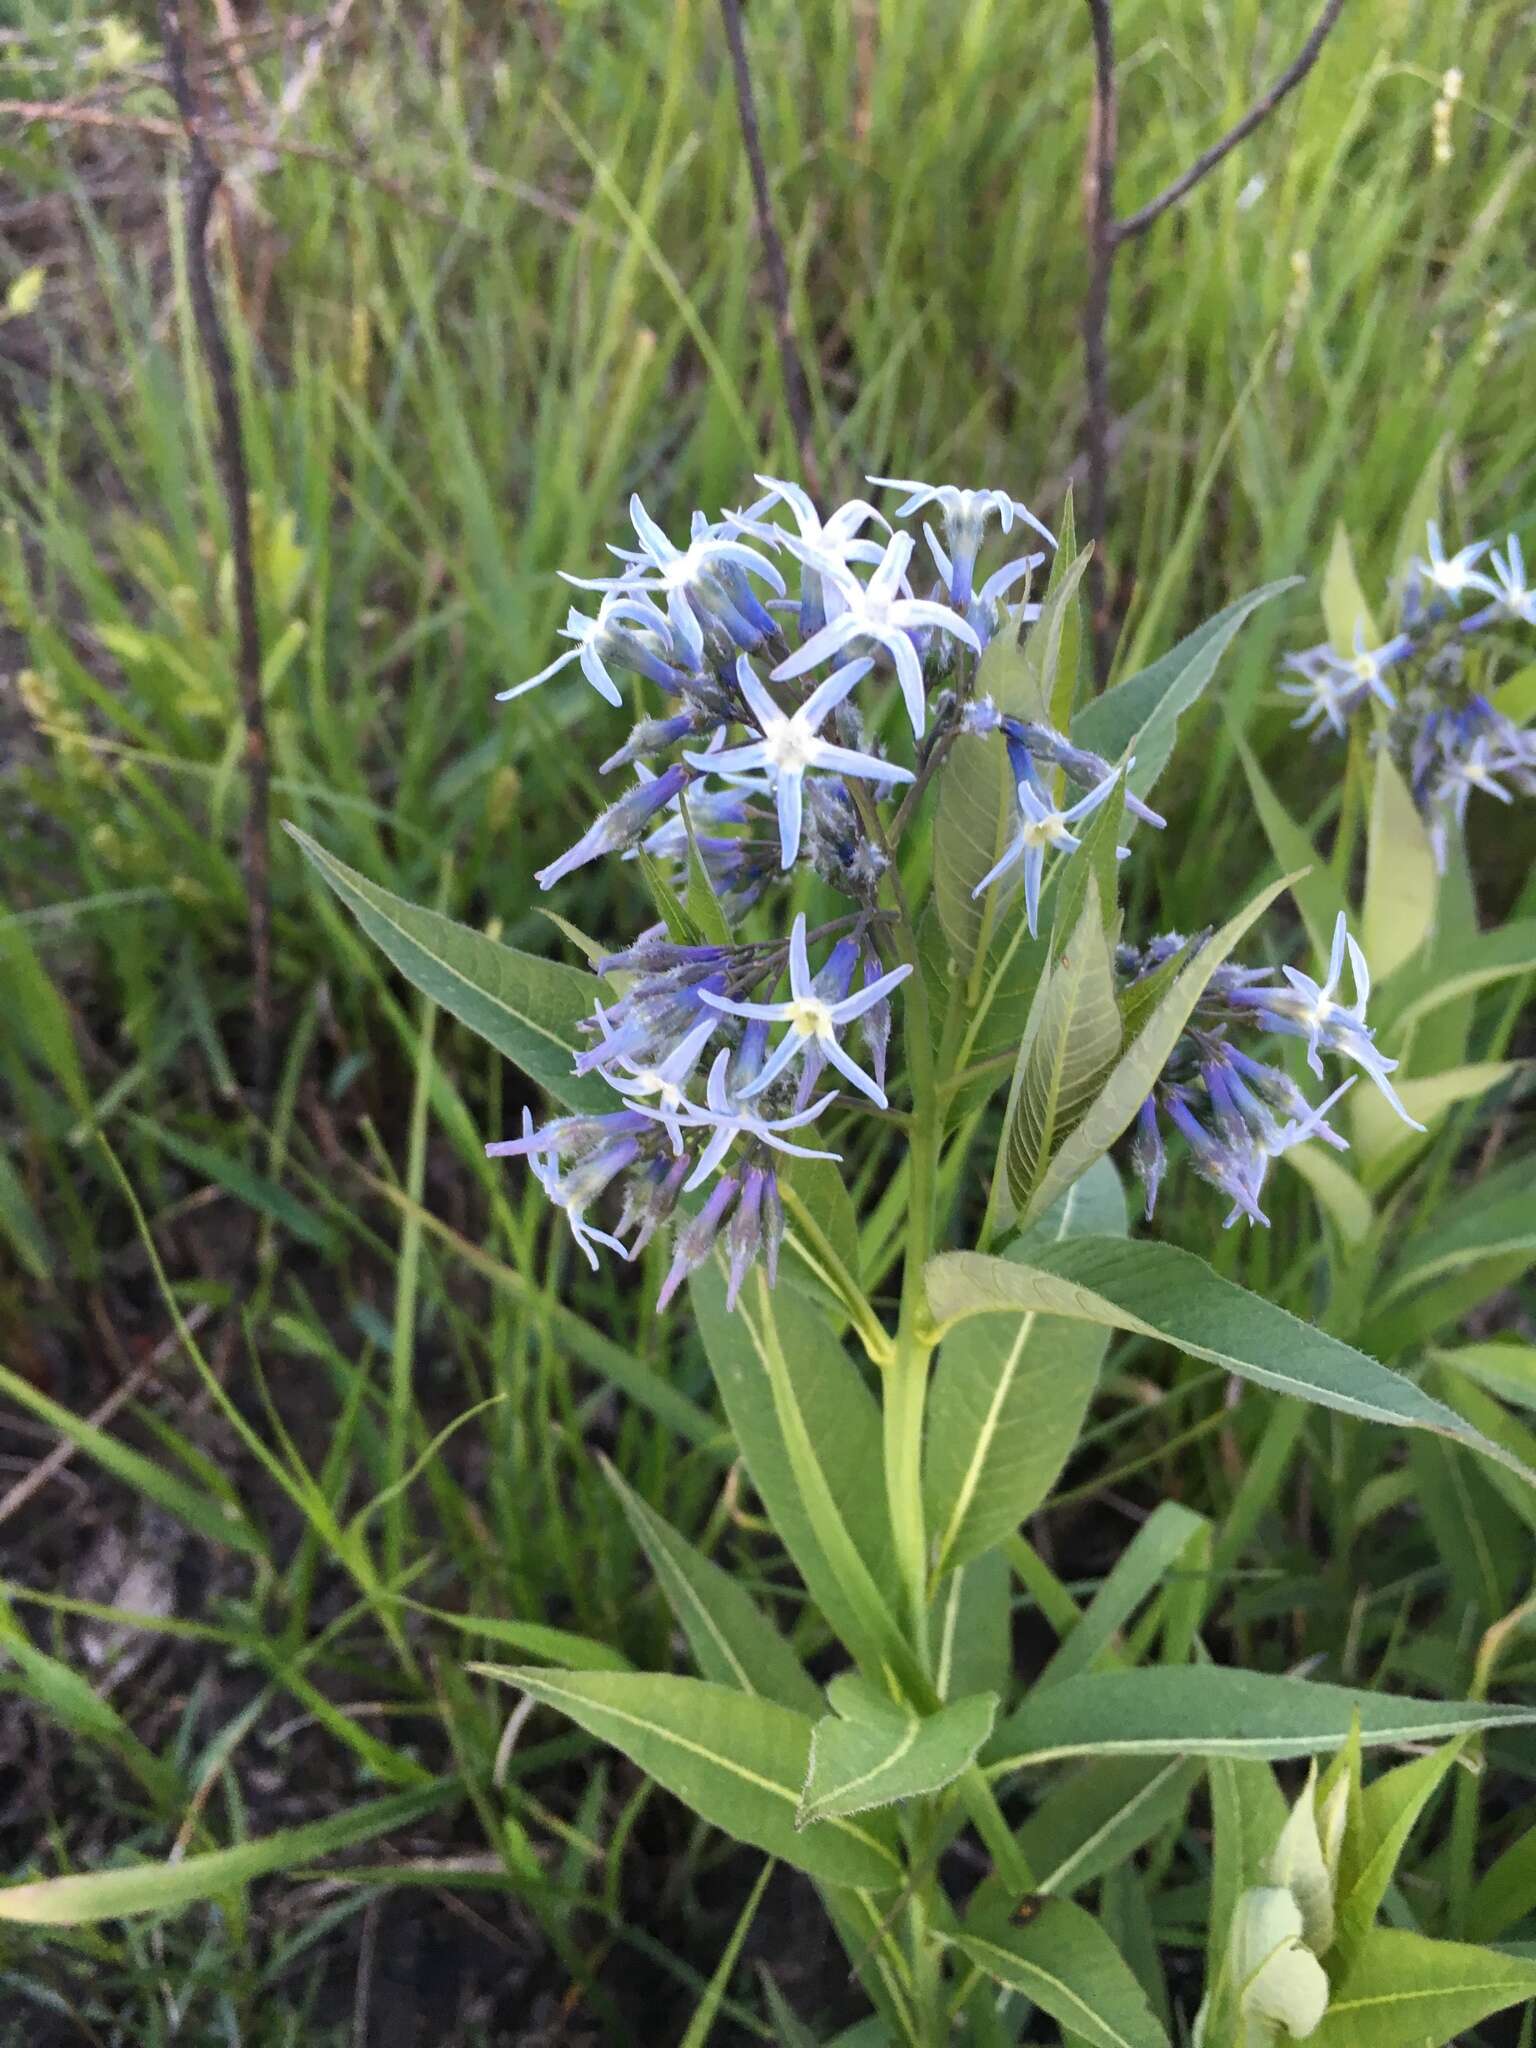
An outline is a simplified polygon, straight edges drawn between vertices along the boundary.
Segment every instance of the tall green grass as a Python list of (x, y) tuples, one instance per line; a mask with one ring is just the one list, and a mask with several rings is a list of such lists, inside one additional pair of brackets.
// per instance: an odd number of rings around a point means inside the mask
[[(721, 1457), (689, 1333), (651, 1316), (657, 1276), (590, 1278), (535, 1200), (479, 1150), (514, 1112), (507, 1075), (402, 992), (276, 837), (279, 1088), (258, 1113), (241, 1094), (249, 1034), (228, 545), (181, 259), (174, 165), (134, 144), (124, 161), (164, 212), (92, 200), (86, 144), (64, 129), (6, 150), (26, 188), (67, 194), (39, 311), (51, 369), (9, 382), (0, 589), (18, 673), (0, 776), (0, 1063), (10, 1161), (0, 1169), (0, 1388), (13, 1415), (70, 1440), (113, 1517), (148, 1499), (213, 1560), (217, 1599), (196, 1620), (137, 1624), (164, 1646), (193, 1631), (210, 1673), (246, 1673), (142, 1737), (143, 1700), (91, 1707), (56, 1536), (17, 1567), (13, 1684), (75, 1751), (22, 1859), (40, 1869), (232, 1846), (275, 1825), (248, 1812), (241, 1772), (282, 1722), (303, 1721), (317, 1816), (418, 1789), (450, 1846), (477, 1845), (473, 1883), (517, 1902), (599, 2014), (611, 1944), (641, 1945), (687, 2007), (721, 1941), (694, 1885), (720, 1845), (687, 1838), (653, 1927), (620, 1893), (624, 1845), (652, 1822), (630, 1789), (568, 1738), (502, 1753), (502, 1708), (459, 1668), (550, 1626), (665, 1663), (667, 1625), (584, 1445), (595, 1434), (644, 1496), (754, 1572), (754, 1524)], [(552, 571), (598, 562), (633, 487), (670, 520), (735, 502), (794, 459), (722, 36), (711, 6), (427, 11), (395, 2), (358, 20), (286, 132), (307, 151), (233, 166), (223, 261), (254, 489), (275, 809), (388, 887), (537, 947), (558, 946), (529, 878), (591, 810), (591, 733), (621, 727), (576, 685), (496, 709), (492, 692), (541, 666), (568, 597)], [(1453, 531), (1522, 519), (1536, 447), (1530, 392), (1531, 16), (1519, 0), (1395, 0), (1349, 7), (1306, 89), (1121, 263), (1110, 327), (1117, 426), (1111, 565), (1129, 667), (1244, 587), (1320, 565), (1341, 519), (1370, 571), (1385, 573), (1406, 504), (1438, 460)], [(1074, 474), (1081, 409), (1079, 176), (1089, 75), (1084, 11), (884, 0), (863, 9), (754, 0), (749, 33), (821, 454), (833, 486), (871, 471), (995, 480), (1051, 514)], [(1415, 1602), (1447, 1562), (1415, 1534), (1358, 1609), (1341, 1569), (1319, 1579), (1306, 1518), (1275, 1514), (1292, 1446), (1233, 1425), (1189, 1369), (1154, 1387), (1128, 1347), (1102, 1401), (1094, 1478), (1194, 1497), (1271, 1547), (1236, 1594), (1239, 1637), (1450, 1683), (1473, 1649), (1452, 1632), (1407, 1642)], [(113, 2039), (168, 2040), (157, 1972), (235, 2039), (284, 2040), (309, 1960), (396, 1875), (381, 1856), (304, 1933), (252, 1910), (242, 1877), (158, 1959), (143, 1932), (97, 1931), (10, 1952), (11, 1990), (31, 2013), (68, 1991)], [(1214, 10), (1126, 1), (1120, 16), (1123, 208), (1148, 198), (1286, 61), (1293, 29), (1256, 0)], [(1265, 858), (1229, 735), (1240, 728), (1303, 815), (1319, 793), (1266, 683), (1278, 641), (1316, 638), (1313, 596), (1252, 630), (1142, 887), (1148, 916), (1187, 927)], [(77, 1418), (106, 1387), (49, 1388), (47, 1360), (124, 1318), (157, 1337), (198, 1307), (221, 1334), (96, 1436)], [(1347, 1539), (1356, 1481), (1383, 1515), (1405, 1499), (1399, 1472), (1363, 1471), (1319, 1422), (1304, 1487)], [(3, 65), (16, 95), (68, 90), (74, 16), (24, 8)], [(600, 867), (561, 906), (592, 932), (631, 929), (647, 912), (628, 872)], [(1307, 1290), (1284, 1231), (1220, 1251), (1254, 1285)], [(1430, 112), (1452, 65), (1463, 73), (1448, 164), (1434, 160)]]

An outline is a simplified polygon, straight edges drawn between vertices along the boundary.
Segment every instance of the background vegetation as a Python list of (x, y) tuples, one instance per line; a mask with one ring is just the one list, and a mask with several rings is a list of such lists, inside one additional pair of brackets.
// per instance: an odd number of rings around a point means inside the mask
[[(273, 861), (280, 1060), (272, 1100), (253, 1102), (228, 538), (178, 239), (179, 163), (151, 15), (3, 0), (0, 100), (65, 104), (47, 123), (5, 115), (0, 212), (0, 656), (0, 1324), (4, 1863), (18, 1875), (265, 1842), (213, 1907), (0, 1946), (0, 2042), (677, 2040), (747, 1896), (753, 1866), (551, 1717), (508, 1731), (504, 1699), (461, 1668), (559, 1626), (665, 1668), (671, 1629), (592, 1448), (706, 1549), (760, 1574), (753, 1499), (726, 1467), (692, 1331), (652, 1314), (658, 1266), (589, 1275), (521, 1172), (488, 1168), (479, 1148), (516, 1113), (518, 1081), (400, 988), (279, 835)], [(253, 480), (275, 810), (386, 887), (539, 949), (560, 946), (529, 878), (589, 815), (610, 716), (576, 685), (496, 708), (491, 693), (543, 665), (567, 599), (552, 570), (593, 564), (635, 487), (668, 522), (745, 499), (753, 470), (796, 468), (719, 15), (710, 6), (387, 4), (207, 18), (202, 62), (228, 176), (216, 223)], [(1528, 525), (1533, 449), (1530, 265), (1536, 25), (1522, 0), (1352, 0), (1308, 85), (1184, 206), (1123, 256), (1110, 328), (1116, 419), (1111, 575), (1126, 671), (1246, 588), (1294, 571), (1315, 581), (1250, 627), (1166, 794), (1173, 828), (1137, 858), (1146, 928), (1201, 926), (1270, 865), (1233, 737), (1326, 838), (1330, 780), (1270, 689), (1276, 648), (1319, 638), (1316, 577), (1341, 519), (1374, 590), (1425, 474), (1440, 462), (1449, 536)], [(753, 0), (747, 30), (828, 489), (874, 472), (1004, 484), (1050, 518), (1074, 477), (1082, 410), (1080, 173), (1089, 81), (1086, 9), (920, 0)], [(1160, 1497), (1216, 1518), (1223, 1650), (1258, 1665), (1464, 1693), (1487, 1631), (1528, 1588), (1529, 1527), (1459, 1456), (1436, 1494), (1393, 1442), (1314, 1416), (1279, 1449), (1268, 1400), (1152, 1347), (1117, 1346), (1066, 1502), (1032, 1532), (1041, 1575), (1019, 1595), (1017, 1657), (1040, 1656), (1056, 1588), (1083, 1595)], [(1255, 0), (1216, 7), (1119, 6), (1122, 206), (1156, 192), (1288, 56), (1295, 26)], [(781, 2038), (751, 1964), (823, 2030), (860, 2008), (803, 1892), (780, 1873), (759, 1907), (714, 2038)], [(1220, 1237), (1218, 1198), (1187, 1184), (1157, 1229), (1305, 1308), (1311, 1211), (1299, 1186), (1270, 1235)], [(1154, 1847), (1138, 1937), (1186, 2000), (1199, 1969), (1199, 1808)], [(1530, 806), (1476, 841), (1485, 914), (1532, 907)], [(584, 870), (560, 906), (587, 931), (629, 931), (648, 916), (634, 879), (613, 863)], [(1449, 1818), (1423, 1864), (1474, 1934), (1472, 1845)], [(1463, 1156), (1469, 1179), (1518, 1142), (1518, 1081)], [(1469, 1334), (1531, 1327), (1516, 1267)], [(1503, 1753), (1511, 1826), (1536, 1751)]]

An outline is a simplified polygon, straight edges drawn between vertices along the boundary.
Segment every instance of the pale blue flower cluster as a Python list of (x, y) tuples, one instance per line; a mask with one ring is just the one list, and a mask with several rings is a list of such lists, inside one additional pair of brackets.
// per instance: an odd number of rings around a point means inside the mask
[[(889, 913), (878, 907), (894, 799), (939, 762), (958, 732), (1003, 732), (1020, 786), (1020, 840), (1000, 869), (1022, 860), (1032, 931), (1045, 852), (1070, 853), (1080, 842), (1070, 829), (1115, 787), (1109, 764), (1075, 751), (1061, 735), (981, 715), (973, 701), (976, 659), (1006, 623), (1020, 629), (1038, 615), (1027, 585), (1046, 557), (1038, 548), (977, 581), (977, 561), (990, 532), (1025, 528), (1053, 547), (1049, 529), (1008, 493), (870, 479), (905, 494), (897, 520), (933, 506), (944, 535), (922, 528), (933, 567), (923, 588), (913, 539), (866, 499), (852, 499), (824, 516), (797, 483), (765, 476), (756, 502), (713, 521), (694, 513), (686, 545), (675, 543), (635, 496), (629, 506), (636, 545), (614, 547), (615, 573), (564, 579), (599, 599), (594, 612), (571, 609), (563, 632), (571, 648), (502, 697), (514, 701), (574, 664), (605, 703), (621, 704), (620, 673), (664, 693), (661, 712), (643, 715), (603, 770), (631, 769), (634, 784), (536, 877), (546, 889), (606, 854), (640, 858), (679, 907), (700, 868), (732, 928), (776, 879), (806, 868), (852, 901), (853, 911), (813, 932), (798, 914), (786, 939), (759, 943), (685, 943), (676, 915), (600, 965), (617, 994), (596, 1007), (577, 1071), (600, 1074), (615, 1091), (611, 1113), (560, 1118), (488, 1148), (493, 1156), (525, 1156), (593, 1265), (602, 1246), (631, 1259), (667, 1222), (678, 1225), (662, 1300), (721, 1242), (727, 1253), (732, 1298), (759, 1258), (772, 1278), (785, 1222), (775, 1161), (839, 1156), (800, 1137), (834, 1109), (884, 1108), (891, 997), (912, 968), (890, 962)], [(1089, 797), (1058, 812), (1035, 763), (1093, 783)], [(617, 1211), (611, 1231), (588, 1218), (611, 1199)], [(887, 717), (894, 682), (903, 715)]]
[(1502, 551), (1480, 538), (1447, 555), (1436, 523), (1428, 523), (1425, 553), (1412, 562), (1397, 594), (1399, 630), (1373, 648), (1363, 621), (1356, 622), (1352, 654), (1344, 657), (1325, 644), (1285, 655), (1281, 693), (1302, 703), (1296, 726), (1313, 729), (1315, 737), (1346, 734), (1351, 720), (1373, 703), (1379, 708), (1378, 743), (1388, 748), (1406, 775), (1442, 869), (1446, 863), (1450, 834), (1463, 831), (1469, 797), (1479, 791), (1509, 805), (1516, 795), (1536, 795), (1536, 731), (1521, 727), (1490, 700), (1487, 671), (1502, 628), (1536, 625), (1536, 590), (1529, 584), (1519, 537), (1511, 533)]
[[(1167, 1166), (1160, 1120), (1164, 1117), (1185, 1140), (1196, 1171), (1230, 1199), (1226, 1228), (1241, 1218), (1267, 1226), (1260, 1198), (1271, 1164), (1294, 1146), (1316, 1137), (1342, 1151), (1348, 1143), (1327, 1121), (1328, 1113), (1357, 1078), (1351, 1075), (1319, 1105), (1312, 1105), (1282, 1068), (1260, 1061), (1230, 1041), (1231, 1031), (1244, 1029), (1305, 1039), (1308, 1065), (1321, 1078), (1324, 1053), (1357, 1064), (1411, 1129), (1423, 1129), (1403, 1105), (1389, 1077), (1398, 1063), (1381, 1054), (1364, 1016), (1371, 982), (1364, 956), (1341, 912), (1336, 922), (1326, 980), (1322, 983), (1287, 965), (1277, 983), (1267, 970), (1223, 965), (1212, 978), (1192, 1021), (1139, 1114), (1130, 1154), (1151, 1216)], [(1143, 949), (1121, 946), (1116, 968), (1129, 984), (1158, 971), (1199, 944), (1168, 933)], [(1353, 1001), (1344, 1001), (1342, 991), (1346, 960), (1353, 976)]]

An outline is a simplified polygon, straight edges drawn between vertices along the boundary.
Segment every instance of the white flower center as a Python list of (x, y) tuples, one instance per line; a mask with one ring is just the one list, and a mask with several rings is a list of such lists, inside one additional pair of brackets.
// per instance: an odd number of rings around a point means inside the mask
[(1068, 835), (1062, 814), (1055, 810), (1037, 821), (1026, 822), (1023, 828), (1023, 834), (1026, 844), (1033, 846), (1050, 846), (1058, 843)]
[(813, 736), (795, 719), (786, 719), (765, 736), (765, 757), (769, 765), (779, 773), (794, 773), (803, 771), (809, 764), (813, 745)]
[(787, 1020), (794, 1031), (805, 1038), (820, 1037), (829, 1038), (835, 1036), (834, 1025), (830, 1007), (817, 997), (807, 997), (794, 1000), (789, 1007)]

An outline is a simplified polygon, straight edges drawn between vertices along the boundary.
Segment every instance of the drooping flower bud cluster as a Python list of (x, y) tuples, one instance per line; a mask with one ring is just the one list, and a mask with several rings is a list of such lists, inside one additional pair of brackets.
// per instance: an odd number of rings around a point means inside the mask
[(1463, 831), (1469, 798), (1478, 791), (1509, 805), (1516, 795), (1536, 796), (1536, 731), (1520, 726), (1490, 701), (1488, 671), (1499, 629), (1536, 625), (1536, 590), (1528, 582), (1520, 539), (1511, 533), (1502, 552), (1480, 538), (1447, 555), (1434, 522), (1427, 527), (1427, 553), (1413, 561), (1397, 595), (1399, 630), (1379, 646), (1371, 647), (1365, 621), (1356, 622), (1353, 653), (1344, 657), (1325, 644), (1288, 654), (1280, 691), (1304, 705), (1295, 725), (1313, 728), (1315, 737), (1346, 734), (1350, 723), (1374, 701), (1382, 715), (1378, 738), (1401, 767), (1429, 831), (1438, 863), (1444, 868), (1450, 835)]
[[(1328, 1113), (1358, 1077), (1348, 1077), (1315, 1107), (1282, 1069), (1254, 1057), (1232, 1041), (1231, 1033), (1244, 1030), (1306, 1039), (1308, 1066), (1321, 1078), (1324, 1052), (1361, 1068), (1407, 1125), (1420, 1130), (1387, 1078), (1398, 1064), (1378, 1051), (1364, 1014), (1371, 984), (1366, 962), (1341, 913), (1336, 923), (1327, 979), (1323, 984), (1287, 965), (1278, 984), (1270, 971), (1225, 964), (1216, 970), (1137, 1119), (1131, 1150), (1132, 1165), (1144, 1188), (1147, 1217), (1152, 1215), (1166, 1168), (1163, 1120), (1184, 1139), (1196, 1171), (1232, 1201), (1225, 1228), (1240, 1218), (1268, 1225), (1259, 1199), (1272, 1162), (1312, 1137), (1343, 1151), (1348, 1143), (1327, 1121)], [(1128, 985), (1156, 973), (1200, 944), (1168, 933), (1141, 949), (1123, 945), (1117, 950), (1116, 971)], [(1354, 976), (1354, 1000), (1345, 1003), (1341, 991), (1346, 958)]]

